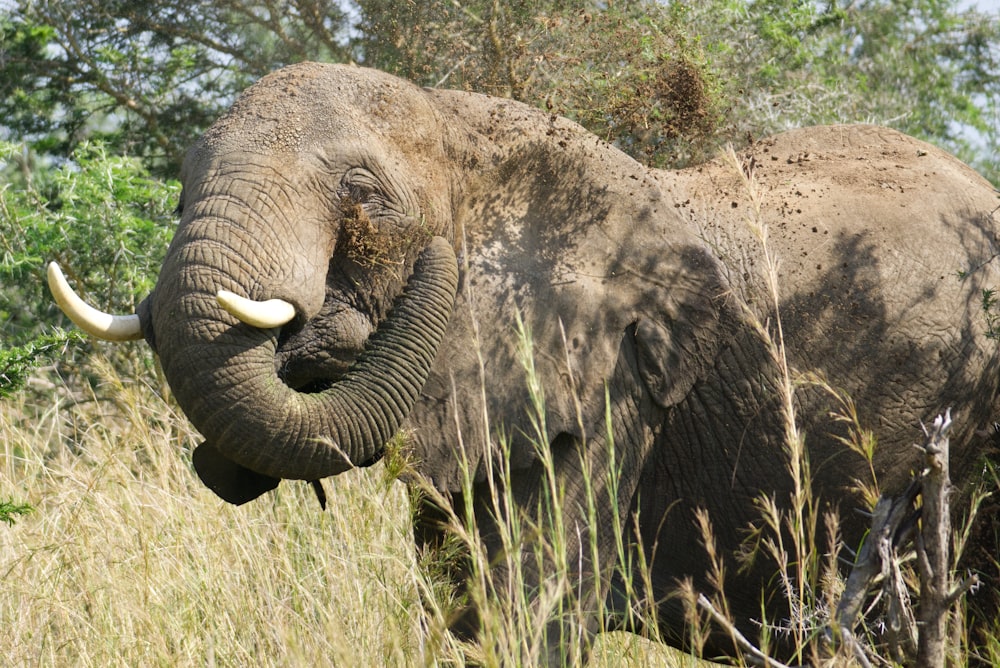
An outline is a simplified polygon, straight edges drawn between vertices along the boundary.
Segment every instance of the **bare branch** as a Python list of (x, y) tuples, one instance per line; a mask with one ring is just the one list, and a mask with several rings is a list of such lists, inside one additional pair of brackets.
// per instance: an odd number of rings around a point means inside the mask
[[(950, 550), (951, 531), (949, 497), (951, 486), (948, 469), (949, 444), (947, 435), (952, 423), (949, 412), (935, 420), (921, 449), (924, 455), (924, 469), (903, 494), (896, 497), (881, 496), (873, 513), (872, 529), (849, 576), (832, 624), (825, 634), (831, 642), (847, 648), (861, 662), (861, 648), (852, 634), (869, 591), (878, 577), (882, 578), (882, 598), (885, 606), (890, 652), (895, 661), (930, 667), (946, 666), (949, 621), (952, 608), (962, 596), (979, 582), (975, 575), (955, 585), (950, 576), (951, 559)], [(916, 562), (920, 580), (920, 599), (917, 618), (914, 617), (898, 551), (912, 537), (916, 548)], [(921, 507), (914, 511), (917, 495), (921, 498)], [(919, 519), (919, 531), (913, 531)]]
[(863, 545), (845, 586), (845, 590), (839, 602), (835, 616), (836, 623), (842, 631), (853, 629), (859, 616), (869, 589), (879, 575), (883, 575), (882, 559), (883, 545), (892, 545), (902, 526), (912, 512), (913, 504), (919, 491), (919, 486), (914, 480), (903, 494), (898, 497), (881, 496), (873, 513), (872, 528), (868, 538)]
[(698, 606), (707, 612), (713, 620), (725, 629), (734, 639), (743, 651), (750, 655), (746, 657), (753, 663), (770, 668), (789, 668), (787, 665), (770, 658), (750, 642), (729, 620), (726, 616), (716, 610), (708, 598), (703, 594), (699, 594), (697, 600)]
[(919, 614), (920, 630), (917, 649), (917, 666), (945, 666), (947, 631), (950, 609), (953, 602), (950, 578), (950, 548), (951, 526), (948, 498), (951, 486), (949, 475), (949, 441), (947, 435), (952, 423), (949, 410), (945, 416), (938, 416), (934, 422), (925, 445), (925, 469), (922, 476), (922, 529), (917, 538), (918, 565), (921, 583)]

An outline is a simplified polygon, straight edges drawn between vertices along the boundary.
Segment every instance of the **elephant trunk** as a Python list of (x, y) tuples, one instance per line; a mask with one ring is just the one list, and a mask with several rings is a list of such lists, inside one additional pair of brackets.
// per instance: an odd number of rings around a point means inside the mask
[(313, 394), (296, 391), (283, 383), (274, 368), (278, 329), (263, 329), (240, 323), (220, 327), (220, 321), (229, 322), (211, 294), (176, 291), (180, 300), (170, 304), (162, 302), (163, 293), (158, 285), (152, 317), (163, 370), (183, 411), (220, 456), (255, 472), (276, 478), (313, 480), (333, 475), (376, 458), (411, 410), (428, 375), (453, 309), (458, 280), (457, 262), (449, 243), (438, 236), (424, 249), (401, 296), (351, 368), (327, 389)]

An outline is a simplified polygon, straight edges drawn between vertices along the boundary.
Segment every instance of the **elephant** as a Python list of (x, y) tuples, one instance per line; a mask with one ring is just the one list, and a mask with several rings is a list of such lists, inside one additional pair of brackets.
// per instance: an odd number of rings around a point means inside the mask
[[(518, 102), (467, 92), (423, 88), (385, 73), (356, 66), (302, 63), (275, 71), (253, 84), (189, 151), (183, 165), (179, 224), (154, 289), (129, 316), (106, 315), (81, 302), (50, 266), (51, 291), (75, 323), (97, 336), (120, 340), (144, 338), (154, 350), (177, 403), (205, 439), (192, 456), (201, 479), (227, 502), (247, 503), (288, 478), (313, 482), (377, 462), (394, 435), (403, 431), (410, 486), (438, 491), (416, 502), (413, 536), (422, 550), (442, 543), (448, 509), (473, 514), (493, 562), (500, 563), (495, 495), (530, 517), (553, 479), (562, 492), (563, 535), (578, 581), (592, 583), (585, 634), (610, 627), (630, 605), (655, 605), (660, 636), (682, 647), (687, 640), (683, 607), (674, 593), (681, 578), (708, 589), (707, 560), (694, 513), (707, 511), (720, 554), (733, 554), (760, 513), (755, 501), (763, 491), (785, 504), (796, 484), (785, 464), (789, 420), (804, 438), (815, 496), (841, 509), (844, 543), (856, 546), (866, 530), (855, 482), (877, 474), (881, 490), (902, 489), (910, 479), (921, 423), (952, 407), (952, 474), (960, 491), (975, 479), (992, 441), (998, 405), (998, 354), (987, 296), (999, 282), (995, 189), (971, 168), (931, 145), (884, 127), (847, 125), (802, 128), (754, 141), (736, 154), (675, 171), (649, 168), (569, 120)], [(773, 563), (727, 571), (725, 590), (731, 615), (751, 637), (763, 610), (781, 614)], [(842, 396), (852, 399), (860, 423), (878, 435), (871, 462), (844, 444), (851, 429), (840, 416)], [(647, 565), (648, 586), (626, 597), (619, 581), (624, 562)], [(472, 605), (454, 618), (455, 633), (475, 634), (477, 612)], [(545, 566), (525, 564), (526, 580), (540, 584)], [(625, 515), (623, 536), (611, 532), (614, 508)], [(510, 474), (499, 491), (488, 483), (502, 467)], [(706, 651), (732, 650), (722, 633)], [(587, 511), (587, 490), (606, 500)], [(509, 576), (497, 565), (497, 592)]]

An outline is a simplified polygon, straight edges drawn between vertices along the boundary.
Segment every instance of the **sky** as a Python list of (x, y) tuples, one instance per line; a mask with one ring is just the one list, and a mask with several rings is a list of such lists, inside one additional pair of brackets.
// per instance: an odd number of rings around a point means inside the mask
[(1000, 12), (1000, 0), (964, 0), (958, 3), (960, 7), (976, 7), (982, 11), (993, 12)]

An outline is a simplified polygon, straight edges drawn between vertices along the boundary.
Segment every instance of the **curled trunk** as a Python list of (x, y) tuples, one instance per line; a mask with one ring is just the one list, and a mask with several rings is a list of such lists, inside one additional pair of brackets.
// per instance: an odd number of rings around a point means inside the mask
[(329, 476), (376, 458), (412, 408), (425, 381), (453, 309), (458, 279), (457, 263), (450, 245), (443, 239), (435, 237), (421, 255), (402, 295), (350, 370), (325, 391), (310, 394), (292, 390), (279, 379), (274, 368), (278, 329), (259, 329), (242, 323), (224, 328), (217, 326), (221, 311), (210, 294), (186, 294), (178, 290), (178, 304), (160, 304), (160, 285), (152, 318), (164, 371), (182, 409), (220, 456), (250, 470), (270, 477), (312, 480)]

